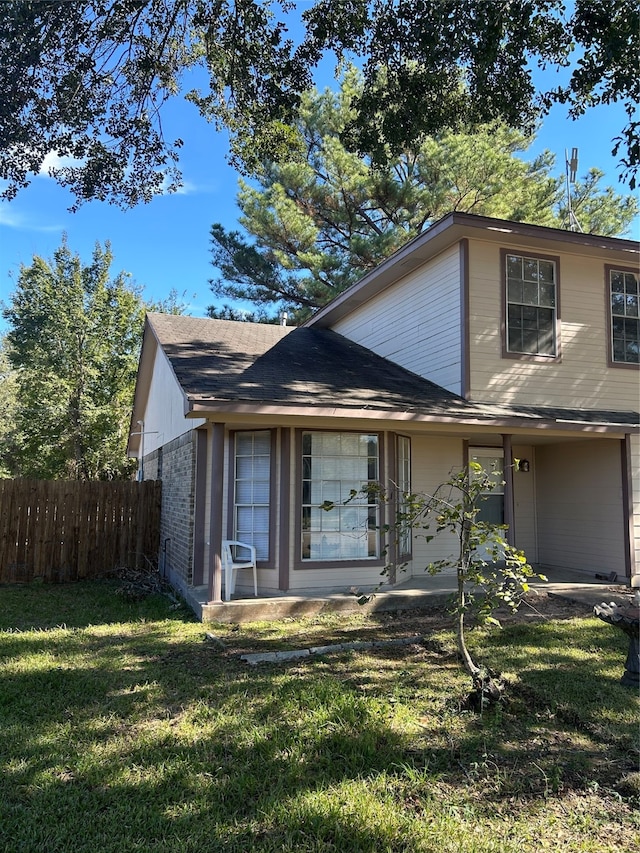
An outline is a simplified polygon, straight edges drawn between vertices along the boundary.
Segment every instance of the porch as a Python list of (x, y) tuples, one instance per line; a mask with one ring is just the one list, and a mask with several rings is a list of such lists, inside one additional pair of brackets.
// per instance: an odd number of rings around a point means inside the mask
[[(207, 604), (208, 590), (206, 586), (193, 587), (186, 592), (187, 602), (202, 622), (234, 623), (275, 620), (290, 617), (312, 616), (330, 612), (354, 612), (360, 610), (367, 612), (399, 611), (444, 607), (456, 587), (455, 576), (451, 574), (431, 576), (426, 574), (410, 578), (393, 586), (386, 584), (374, 591), (373, 587), (350, 590), (344, 587), (328, 589), (308, 589), (302, 594), (272, 592), (269, 596), (254, 598), (251, 589), (240, 587), (231, 601), (218, 604)], [(556, 569), (539, 566), (535, 570), (547, 576), (548, 582), (538, 581), (531, 584), (532, 589), (580, 601), (591, 607), (603, 601), (621, 603), (627, 600), (631, 594), (628, 578), (619, 576), (611, 582), (608, 575), (567, 569)], [(358, 595), (376, 592), (371, 601), (364, 605), (358, 604)]]

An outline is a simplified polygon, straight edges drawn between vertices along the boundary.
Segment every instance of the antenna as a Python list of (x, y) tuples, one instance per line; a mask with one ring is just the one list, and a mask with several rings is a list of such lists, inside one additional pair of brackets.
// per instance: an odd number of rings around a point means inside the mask
[(571, 157), (569, 158), (568, 150), (565, 148), (566, 185), (568, 208), (569, 230), (583, 232), (583, 230), (572, 208), (571, 184), (575, 183), (578, 166), (578, 147), (573, 147), (571, 151)]

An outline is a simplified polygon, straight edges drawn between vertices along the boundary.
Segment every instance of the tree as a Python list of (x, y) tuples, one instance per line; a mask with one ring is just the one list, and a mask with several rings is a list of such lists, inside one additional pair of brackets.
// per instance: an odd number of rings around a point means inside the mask
[[(640, 156), (635, 109), (640, 97), (640, 80), (637, 72), (640, 20), (637, 4), (626, 0), (575, 0), (572, 7), (562, 0), (317, 0), (297, 18), (286, 0), (75, 0), (64, 4), (50, 0), (8, 0), (0, 5), (0, 90), (4, 93), (0, 128), (0, 176), (7, 181), (3, 196), (10, 198), (39, 170), (49, 152), (76, 158), (76, 165), (54, 169), (55, 177), (74, 192), (79, 203), (98, 197), (130, 206), (180, 182), (178, 165), (181, 140), (165, 140), (162, 122), (164, 104), (183, 91), (186, 75), (204, 68), (209, 86), (186, 93), (205, 117), (230, 130), (233, 161), (251, 171), (267, 154), (280, 159), (302, 154), (293, 125), (301, 94), (312, 86), (312, 72), (327, 54), (353, 59), (363, 67), (364, 86), (342, 138), (349, 149), (369, 154), (378, 165), (445, 127), (454, 130), (499, 119), (526, 132), (554, 102), (566, 102), (572, 115), (579, 115), (592, 104), (622, 101), (628, 116), (624, 128), (612, 128), (623, 174), (633, 186)], [(537, 67), (566, 68), (566, 82), (538, 93), (531, 79)], [(291, 38), (288, 24), (300, 38)]]
[(457, 542), (457, 552), (452, 557), (431, 562), (425, 570), (433, 576), (452, 565), (456, 568), (457, 588), (455, 599), (456, 631), (459, 651), (464, 667), (475, 682), (487, 680), (483, 668), (474, 661), (467, 646), (465, 634), (465, 618), (468, 611), (474, 611), (479, 623), (500, 626), (494, 612), (502, 605), (516, 611), (532, 577), (546, 578), (535, 573), (523, 553), (505, 539), (506, 526), (490, 523), (479, 519), (483, 499), (501, 483), (492, 471), (486, 471), (476, 462), (471, 461), (468, 466), (454, 473), (431, 494), (408, 494), (402, 496), (394, 527), (396, 536), (402, 536), (408, 530), (415, 537), (423, 537), (428, 542), (443, 531), (453, 534)]
[(65, 238), (50, 262), (36, 256), (30, 266), (21, 266), (16, 289), (3, 313), (10, 326), (6, 339), (7, 355), (14, 370), (17, 389), (15, 420), (20, 442), (18, 457), (20, 475), (46, 479), (66, 478), (79, 479), (118, 478), (130, 474), (132, 461), (125, 459), (130, 413), (145, 309), (138, 290), (129, 284), (124, 273), (110, 279), (112, 256), (109, 244), (96, 245), (90, 265), (84, 267), (78, 255), (72, 255)]
[(16, 423), (16, 419), (18, 404), (18, 394), (17, 375), (10, 363), (6, 350), (6, 344), (4, 338), (0, 338), (0, 410), (3, 414), (0, 420), (0, 478), (9, 478), (14, 476), (18, 473), (17, 462), (20, 451), (20, 441)]
[(274, 325), (280, 323), (280, 318), (276, 316), (272, 316), (267, 313), (266, 309), (260, 308), (255, 311), (249, 311), (234, 307), (224, 303), (220, 309), (210, 305), (207, 310), (207, 316), (212, 319), (230, 320), (238, 322), (265, 323)]
[[(557, 227), (568, 227), (563, 180), (550, 176), (555, 159), (548, 151), (528, 162), (521, 157), (532, 141), (522, 133), (497, 122), (461, 132), (443, 131), (404, 151), (386, 165), (371, 169), (371, 160), (347, 150), (339, 139), (354, 115), (353, 104), (362, 91), (362, 76), (353, 69), (346, 72), (340, 91), (304, 94), (295, 127), (306, 153), (304, 161), (275, 162), (266, 158), (254, 175), (253, 184), (241, 180), (238, 201), (242, 214), (240, 223), (255, 242), (250, 243), (240, 231), (227, 231), (218, 223), (212, 227), (213, 263), (223, 275), (212, 283), (215, 294), (268, 306), (281, 303), (302, 315), (328, 301), (441, 216), (456, 210)], [(575, 187), (573, 209), (584, 230), (609, 235), (624, 232), (638, 210), (637, 200), (598, 186), (603, 173), (593, 169)]]
[[(500, 698), (504, 687), (494, 672), (473, 659), (466, 641), (468, 615), (473, 614), (477, 624), (501, 626), (495, 614), (498, 608), (505, 607), (515, 612), (519, 607), (532, 579), (546, 580), (546, 576), (534, 572), (524, 553), (509, 543), (505, 537), (507, 526), (481, 521), (482, 501), (503, 482), (491, 471), (485, 471), (479, 463), (471, 461), (468, 466), (454, 472), (431, 493), (404, 493), (396, 496), (397, 507), (393, 522), (382, 531), (397, 544), (409, 537), (430, 542), (441, 533), (452, 534), (458, 550), (451, 557), (430, 562), (424, 569), (433, 576), (448, 568), (455, 567), (457, 584), (452, 611), (454, 615), (458, 650), (464, 668), (471, 677), (473, 685), (470, 701), (478, 710)], [(378, 500), (389, 501), (393, 496), (376, 487), (374, 494)], [(330, 501), (321, 507), (329, 512), (335, 507)], [(363, 594), (358, 600), (367, 603), (373, 596)], [(388, 574), (394, 566), (387, 564), (383, 573)], [(354, 491), (348, 500), (353, 500), (359, 494)]]

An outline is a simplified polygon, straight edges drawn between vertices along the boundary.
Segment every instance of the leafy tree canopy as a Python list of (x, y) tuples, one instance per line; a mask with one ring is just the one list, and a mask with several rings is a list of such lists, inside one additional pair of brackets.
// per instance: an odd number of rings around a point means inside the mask
[[(288, 0), (10, 0), (0, 4), (0, 90), (4, 94), (0, 125), (0, 177), (6, 181), (4, 196), (10, 199), (41, 167), (49, 152), (76, 158), (77, 165), (54, 169), (55, 178), (74, 192), (78, 201), (97, 198), (132, 206), (181, 181), (178, 166), (181, 139), (165, 140), (162, 123), (163, 104), (183, 90), (185, 72), (204, 67), (209, 86), (187, 95), (207, 118), (229, 128), (233, 160), (252, 172), (266, 155), (277, 158), (302, 155), (293, 125), (301, 94), (312, 86), (312, 72), (327, 54), (352, 59), (363, 68), (364, 85), (342, 134), (344, 144), (382, 164), (435, 132), (499, 120), (529, 132), (542, 111), (555, 102), (566, 103), (574, 117), (596, 103), (623, 102), (628, 118), (623, 128), (611, 128), (622, 171), (633, 189), (640, 155), (636, 106), (640, 98), (637, 58), (640, 39), (640, 11), (630, 0), (471, 0), (315, 0), (299, 17)], [(566, 81), (537, 93), (531, 77), (537, 67), (566, 67)], [(286, 24), (295, 24), (298, 40), (291, 38)]]
[(11, 393), (15, 432), (11, 437), (13, 475), (47, 479), (67, 478), (78, 479), (118, 478), (129, 475), (132, 462), (125, 457), (130, 415), (145, 308), (138, 289), (129, 283), (124, 273), (111, 277), (112, 254), (109, 245), (96, 245), (90, 264), (85, 267), (64, 240), (51, 261), (35, 256), (30, 266), (21, 266), (16, 289), (2, 313), (9, 324), (5, 345), (11, 371), (0, 387)]
[[(362, 91), (363, 82), (360, 73), (349, 69), (338, 92), (304, 93), (295, 127), (305, 160), (280, 162), (264, 159), (251, 182), (241, 181), (238, 199), (244, 233), (226, 230), (218, 223), (212, 227), (213, 264), (223, 275), (212, 283), (216, 295), (249, 301), (262, 306), (284, 305), (300, 317), (325, 303), (430, 224), (451, 211), (462, 211), (543, 225), (569, 228), (563, 179), (551, 177), (554, 158), (548, 151), (528, 162), (522, 158), (532, 139), (498, 121), (461, 132), (443, 131), (405, 149), (384, 165), (371, 170), (369, 159), (347, 149), (341, 139), (354, 114), (353, 104)], [(610, 188), (600, 189), (601, 172), (593, 169), (573, 187), (573, 210), (583, 230), (608, 235), (624, 233), (639, 208), (633, 196), (623, 197)]]

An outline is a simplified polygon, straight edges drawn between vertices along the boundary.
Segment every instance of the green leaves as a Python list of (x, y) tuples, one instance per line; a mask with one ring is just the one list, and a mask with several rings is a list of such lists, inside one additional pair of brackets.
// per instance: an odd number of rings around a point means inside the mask
[(126, 457), (128, 428), (145, 307), (138, 291), (130, 286), (123, 274), (110, 278), (112, 256), (109, 244), (96, 245), (90, 265), (83, 266), (79, 257), (72, 254), (65, 239), (50, 262), (35, 256), (31, 266), (21, 268), (16, 289), (3, 313), (10, 326), (6, 339), (7, 355), (14, 370), (17, 389), (15, 420), (20, 443), (17, 459), (20, 477), (92, 479), (125, 476), (130, 472), (131, 462)]
[[(220, 274), (211, 284), (216, 296), (251, 301), (266, 308), (283, 307), (300, 321), (363, 276), (410, 239), (451, 210), (557, 227), (570, 225), (563, 205), (564, 181), (551, 176), (555, 158), (548, 151), (529, 162), (523, 157), (532, 139), (496, 120), (480, 126), (464, 125), (457, 131), (440, 128), (377, 165), (373, 148), (360, 155), (349, 148), (345, 136), (358, 111), (365, 84), (361, 73), (348, 67), (338, 92), (314, 90), (303, 95), (295, 124), (296, 156), (281, 162), (271, 152), (255, 167), (252, 184), (241, 180), (238, 198), (242, 231), (226, 231), (220, 223), (212, 226), (212, 262)], [(598, 186), (602, 175), (593, 169), (575, 188), (575, 208), (583, 230), (608, 235), (624, 233), (638, 210), (638, 200)]]
[[(184, 74), (196, 68), (206, 73), (208, 84), (185, 95), (205, 117), (230, 132), (230, 159), (240, 170), (253, 175), (268, 158), (283, 163), (303, 157), (296, 125), (304, 111), (300, 98), (312, 88), (314, 71), (327, 56), (362, 67), (363, 80), (340, 131), (342, 144), (384, 169), (406, 151), (449, 128), (455, 134), (497, 120), (528, 135), (553, 103), (568, 103), (571, 115), (578, 116), (593, 104), (623, 102), (628, 117), (625, 126), (612, 129), (614, 151), (621, 156), (622, 173), (633, 189), (640, 156), (636, 107), (640, 97), (637, 69), (640, 23), (637, 6), (617, 0), (577, 0), (573, 6), (561, 0), (408, 0), (367, 3), (362, 0), (315, 0), (298, 17), (288, 0), (121, 0), (54, 2), (20, 0), (0, 3), (0, 90), (3, 94), (3, 121), (0, 127), (0, 174), (8, 181), (2, 196), (10, 199), (36, 175), (50, 151), (75, 158), (75, 164), (55, 170), (55, 177), (75, 194), (77, 203), (96, 198), (129, 207), (180, 184), (179, 155), (182, 139), (165, 139), (161, 117), (167, 100), (181, 94)], [(532, 81), (535, 67), (558, 69), (569, 67), (565, 82), (537, 93)]]

